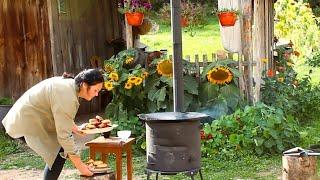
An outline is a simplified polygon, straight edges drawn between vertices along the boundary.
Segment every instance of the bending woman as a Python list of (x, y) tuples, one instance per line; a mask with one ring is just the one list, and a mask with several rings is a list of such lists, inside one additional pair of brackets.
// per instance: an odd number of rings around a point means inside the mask
[(58, 179), (64, 165), (66, 158), (69, 158), (82, 175), (89, 176), (94, 175), (85, 164), (81, 160), (75, 148), (73, 133), (80, 133), (74, 122), (74, 119), (79, 107), (79, 97), (89, 101), (94, 97), (97, 96), (103, 85), (104, 79), (100, 71), (93, 69), (81, 71), (73, 80), (67, 74), (62, 77), (53, 77), (42, 81), (34, 86), (23, 94), (15, 103), (2, 122), (7, 132), (11, 137), (16, 138), (24, 137), (28, 146), (44, 159), (46, 166), (44, 170), (44, 179)]

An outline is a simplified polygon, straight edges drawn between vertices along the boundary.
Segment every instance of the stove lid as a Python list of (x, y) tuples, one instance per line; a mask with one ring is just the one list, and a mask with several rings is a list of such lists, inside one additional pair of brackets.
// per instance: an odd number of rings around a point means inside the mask
[(192, 112), (159, 112), (159, 113), (141, 114), (138, 115), (140, 119), (147, 121), (181, 121), (196, 120), (200, 120), (209, 117), (208, 115), (202, 113)]

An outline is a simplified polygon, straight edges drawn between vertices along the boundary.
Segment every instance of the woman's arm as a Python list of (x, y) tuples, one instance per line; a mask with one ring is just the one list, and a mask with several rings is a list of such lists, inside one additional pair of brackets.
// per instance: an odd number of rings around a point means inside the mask
[(76, 168), (80, 171), (81, 175), (88, 176), (92, 176), (93, 174), (89, 169), (89, 167), (82, 162), (80, 156), (76, 155), (74, 155), (68, 154), (68, 156), (71, 161)]

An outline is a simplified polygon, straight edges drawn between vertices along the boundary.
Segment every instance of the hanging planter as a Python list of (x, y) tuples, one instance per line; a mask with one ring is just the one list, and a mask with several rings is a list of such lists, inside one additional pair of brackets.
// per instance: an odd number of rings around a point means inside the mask
[(238, 12), (234, 10), (229, 10), (231, 9), (227, 10), (223, 9), (224, 10), (219, 10), (219, 12), (217, 13), (221, 26), (234, 26), (236, 21), (237, 21), (238, 17)]
[(139, 26), (143, 23), (144, 15), (143, 13), (139, 12), (133, 12), (129, 13), (130, 12), (126, 13), (125, 14), (126, 18), (129, 25), (134, 26)]

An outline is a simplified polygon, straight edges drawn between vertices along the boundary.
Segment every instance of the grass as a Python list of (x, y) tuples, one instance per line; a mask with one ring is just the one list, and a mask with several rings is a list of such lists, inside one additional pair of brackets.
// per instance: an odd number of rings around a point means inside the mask
[[(244, 156), (239, 159), (224, 160), (213, 158), (202, 158), (202, 173), (205, 180), (245, 179), (262, 179), (267, 180), (276, 179), (281, 176), (282, 164), (281, 155), (277, 154), (275, 155), (258, 157), (253, 155)], [(14, 153), (3, 156), (0, 160), (0, 170), (13, 169), (43, 169), (45, 164), (41, 158), (22, 144), (20, 144), (21, 150)], [(146, 163), (146, 156), (136, 151), (133, 156), (134, 176), (138, 179), (146, 179), (146, 175), (144, 174), (144, 170)], [(160, 175), (160, 179), (166, 179), (175, 180), (186, 179), (185, 174), (180, 174), (173, 176)], [(320, 125), (314, 126), (312, 124), (309, 126), (313, 126), (309, 138), (311, 143), (313, 143), (312, 136), (317, 134), (320, 130)], [(115, 170), (115, 158), (111, 156), (109, 159), (109, 165)], [(80, 156), (84, 160), (88, 159), (88, 150), (84, 150)], [(64, 168), (72, 169), (74, 168), (68, 160)], [(310, 131), (309, 127), (301, 127), (301, 130), (306, 130)], [(320, 161), (318, 161), (318, 173), (320, 173)], [(126, 170), (124, 162), (123, 167), (124, 171)], [(196, 179), (200, 179), (197, 174)], [(12, 140), (6, 139), (7, 142)], [(154, 174), (152, 178), (154, 178)]]
[[(195, 28), (196, 34), (192, 37), (189, 32), (183, 32), (182, 36), (183, 52), (183, 57), (189, 54), (193, 60), (194, 55), (197, 54), (201, 56), (204, 54), (210, 55), (218, 50), (224, 49), (222, 47), (218, 19), (214, 16), (207, 18), (208, 24), (196, 29)], [(169, 26), (164, 24), (159, 24), (159, 30), (157, 33), (144, 35), (140, 37), (141, 41), (149, 46), (149, 50), (157, 50), (166, 49), (168, 50), (168, 54), (172, 54), (172, 41), (171, 30)]]

